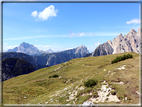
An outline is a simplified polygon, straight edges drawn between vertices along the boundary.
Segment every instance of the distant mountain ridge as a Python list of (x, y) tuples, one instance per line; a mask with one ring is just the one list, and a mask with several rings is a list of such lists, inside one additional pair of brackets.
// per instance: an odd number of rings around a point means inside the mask
[(83, 44), (82, 46), (80, 46), (76, 48), (71, 49), (59, 52), (53, 53), (49, 53), (45, 54), (47, 53), (37, 56), (33, 56), (34, 60), (38, 62), (39, 62), (40, 65), (52, 66), (57, 64), (62, 63), (75, 58), (80, 58), (89, 53), (88, 49), (87, 51), (87, 46), (86, 48)]
[(114, 41), (109, 40), (105, 43), (101, 44), (96, 48), (92, 54), (93, 55), (87, 55), (90, 56), (95, 56), (106, 55), (119, 53), (128, 52), (135, 52), (140, 54), (140, 30), (139, 28), (137, 33), (134, 29), (130, 29), (132, 30), (127, 33), (129, 34), (124, 35), (124, 36), (120, 33), (117, 37), (112, 40)]
[(40, 55), (44, 53), (52, 53), (54, 52), (50, 49), (45, 51), (41, 50), (38, 49), (38, 48), (31, 44), (23, 42), (24, 43), (21, 43), (19, 47), (16, 47), (12, 49), (10, 49), (6, 52), (19, 52), (24, 53), (30, 55)]

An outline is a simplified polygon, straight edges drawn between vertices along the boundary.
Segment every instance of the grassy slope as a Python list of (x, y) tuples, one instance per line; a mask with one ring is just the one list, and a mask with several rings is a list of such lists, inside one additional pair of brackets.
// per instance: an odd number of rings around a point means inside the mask
[[(73, 103), (73, 100), (68, 102), (66, 100), (69, 95), (68, 94), (69, 89), (65, 91), (62, 90), (65, 88), (71, 86), (69, 91), (73, 91), (76, 86), (83, 86), (84, 82), (85, 81), (90, 78), (94, 78), (98, 79), (99, 82), (98, 87), (100, 87), (101, 81), (105, 80), (109, 83), (111, 87), (114, 87), (117, 92), (117, 97), (122, 98), (128, 96), (131, 100), (122, 101), (119, 103), (128, 104), (135, 104), (139, 103), (139, 98), (135, 91), (139, 91), (139, 55), (135, 53), (131, 52), (128, 53), (133, 54), (133, 58), (132, 59), (128, 59), (117, 63), (111, 64), (110, 64), (112, 60), (116, 58), (116, 57), (127, 53), (116, 54), (103, 56), (95, 57), (78, 58), (71, 60), (66, 63), (64, 63), (53, 66), (46, 68), (41, 69), (26, 75), (17, 76), (17, 77), (7, 80), (3, 82), (3, 103), (6, 104), (28, 104), (26, 103), (35, 104), (39, 104), (37, 103), (44, 104), (48, 101), (48, 103), (52, 104), (60, 104)], [(78, 104), (83, 102), (82, 99), (86, 100), (87, 99), (92, 96), (87, 96), (83, 98), (77, 97), (78, 98), (76, 102)], [(112, 83), (116, 81), (120, 81), (124, 82), (124, 85), (117, 85)], [(115, 68), (118, 68), (123, 65), (124, 64), (126, 65), (124, 70), (118, 70)], [(55, 75), (53, 74), (58, 74), (60, 78), (49, 78), (49, 76)], [(111, 71), (116, 72), (112, 75), (109, 75), (107, 71)], [(55, 95), (58, 91), (62, 92), (56, 96)], [(59, 69), (55, 71), (58, 67)], [(52, 97), (53, 103), (51, 100)], [(106, 69), (106, 71), (103, 70)]]

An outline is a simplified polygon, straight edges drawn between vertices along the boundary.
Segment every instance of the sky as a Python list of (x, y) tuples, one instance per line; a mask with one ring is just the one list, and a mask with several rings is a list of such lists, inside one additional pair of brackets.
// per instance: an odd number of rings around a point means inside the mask
[(132, 28), (137, 31), (140, 25), (139, 22), (140, 3), (3, 3), (3, 51), (6, 51), (20, 45), (23, 41), (24, 42), (31, 44), (35, 46), (41, 50), (46, 50), (51, 49), (55, 52), (75, 48), (82, 45), (86, 46), (89, 52), (93, 52), (97, 46), (110, 40), (111, 41), (121, 33), (124, 35), (128, 33)]

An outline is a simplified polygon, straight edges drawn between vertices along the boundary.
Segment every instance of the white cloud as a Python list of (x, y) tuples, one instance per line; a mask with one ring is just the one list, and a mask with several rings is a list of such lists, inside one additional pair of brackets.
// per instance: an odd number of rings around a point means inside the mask
[(100, 42), (98, 42), (93, 45), (97, 46), (100, 45)]
[(86, 33), (82, 33), (78, 36), (82, 36)]
[(4, 45), (7, 45), (7, 43), (4, 43)]
[(34, 21), (38, 21), (38, 19), (43, 21), (48, 19), (50, 17), (54, 17), (52, 16), (56, 17), (57, 15), (58, 10), (56, 9), (55, 9), (54, 5), (51, 5), (47, 7), (41, 12), (39, 12), (39, 15), (37, 11), (32, 12), (31, 15), (34, 17), (39, 16), (37, 17), (39, 18)]
[(131, 20), (126, 22), (126, 24), (139, 24), (140, 22), (140, 20), (138, 19), (133, 19)]
[(38, 18), (42, 20), (47, 20), (49, 17), (54, 16), (56, 17), (58, 15), (56, 15), (58, 10), (55, 10), (55, 9), (54, 5), (50, 5), (50, 6), (45, 8), (42, 12), (39, 12)]
[(83, 32), (81, 33), (73, 33), (69, 34), (69, 37), (79, 36), (82, 37), (80, 36), (85, 36), (85, 33)]
[(39, 12), (35, 11), (31, 13), (31, 16), (36, 17), (38, 13)]
[(3, 46), (4, 50), (12, 49), (16, 47), (18, 47), (18, 45), (13, 46), (9, 45), (11, 46)]

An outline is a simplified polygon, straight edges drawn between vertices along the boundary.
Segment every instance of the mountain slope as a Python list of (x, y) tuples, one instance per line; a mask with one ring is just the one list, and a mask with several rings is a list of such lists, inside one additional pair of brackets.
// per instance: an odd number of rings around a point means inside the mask
[(3, 78), (2, 79), (3, 81), (17, 76), (23, 74), (27, 74), (36, 70), (34, 68), (32, 65), (32, 64), (29, 63), (25, 60), (21, 58), (4, 58), (2, 61), (2, 76)]
[(129, 31), (127, 35), (124, 35), (124, 38), (122, 34), (118, 35), (117, 37), (112, 40), (114, 41), (109, 40), (105, 43), (104, 44), (100, 44), (94, 51), (92, 54), (92, 56), (96, 56), (103, 55), (113, 54), (127, 52), (133, 52), (140, 53), (140, 32), (139, 34), (140, 30), (139, 32), (140, 28), (137, 33), (134, 29), (131, 29), (130, 33)]
[(37, 64), (39, 63), (35, 61), (32, 56), (24, 54), (24, 53), (10, 52), (3, 52), (2, 55), (2, 59), (9, 58), (21, 58), (32, 64), (35, 69), (36, 70), (40, 68), (41, 68), (39, 64)]
[(14, 49), (9, 49), (8, 52), (19, 52), (24, 53), (30, 55), (39, 55), (43, 53), (50, 53), (54, 52), (50, 49), (45, 51), (40, 50), (33, 45), (28, 43), (22, 42), (24, 43), (21, 43), (19, 47), (15, 47)]
[[(70, 60), (70, 61), (53, 66), (47, 68), (43, 68), (33, 72), (29, 74), (18, 76), (3, 82), (3, 103), (6, 104), (75, 104), (83, 104), (83, 102), (90, 100), (91, 102), (96, 101), (93, 103), (104, 104), (139, 104), (139, 97), (140, 99), (139, 92), (139, 55), (133, 52), (128, 52), (133, 55), (133, 58), (118, 62), (119, 63), (110, 64), (112, 60), (116, 58), (117, 56), (121, 56), (129, 53), (124, 53), (108, 55), (94, 57), (78, 58)], [(94, 93), (100, 92), (105, 94), (105, 92), (101, 92), (100, 88), (104, 86), (107, 86), (107, 90), (110, 86), (110, 89), (109, 94), (105, 100), (104, 98), (104, 102), (101, 102), (100, 98), (102, 98), (100, 94), (98, 94), (99, 96), (95, 98), (97, 98), (99, 102), (98, 103), (95, 99), (94, 101), (96, 94)], [(84, 86), (84, 82), (88, 80), (89, 79), (96, 79), (98, 80), (98, 84), (96, 86), (88, 88)], [(56, 74), (56, 75), (60, 76), (56, 78), (50, 78), (48, 77), (52, 76)], [(114, 99), (118, 98), (119, 100), (118, 101), (114, 100)], [(109, 99), (113, 97), (115, 97), (113, 99)], [(102, 81), (106, 81), (106, 83), (104, 82)], [(107, 85), (104, 84), (108, 84), (108, 86)], [(117, 94), (115, 95), (112, 94)]]

